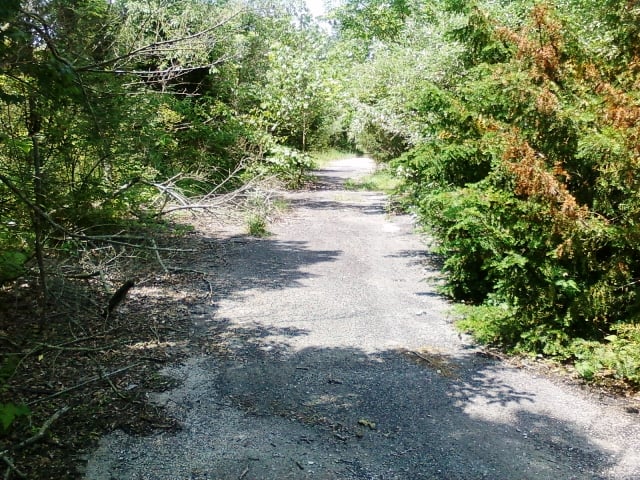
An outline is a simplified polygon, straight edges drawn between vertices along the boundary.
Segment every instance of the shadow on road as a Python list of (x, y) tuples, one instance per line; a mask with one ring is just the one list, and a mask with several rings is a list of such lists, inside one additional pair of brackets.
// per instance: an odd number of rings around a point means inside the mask
[[(605, 478), (603, 472), (613, 466), (611, 453), (603, 450), (591, 441), (573, 424), (561, 419), (528, 411), (525, 407), (535, 401), (535, 395), (498, 380), (495, 372), (503, 368), (499, 362), (470, 351), (454, 357), (438, 351), (414, 352), (387, 350), (370, 355), (357, 348), (319, 348), (293, 349), (286, 340), (309, 333), (303, 328), (272, 328), (252, 321), (241, 325), (217, 316), (215, 304), (203, 310), (199, 302), (193, 305), (192, 318), (203, 327), (194, 337), (194, 346), (210, 355), (206, 364), (212, 368), (208, 387), (248, 417), (286, 419), (309, 429), (310, 437), (302, 442), (318, 442), (308, 447), (334, 453), (333, 463), (325, 466), (334, 478), (557, 479), (584, 478)], [(235, 236), (223, 239), (200, 239), (210, 250), (208, 282), (212, 285), (216, 302), (255, 289), (281, 290), (299, 287), (309, 275), (304, 268), (315, 263), (335, 261), (342, 253), (337, 250), (311, 251), (305, 243)], [(215, 478), (239, 478), (252, 454), (238, 446), (235, 460), (201, 467)], [(252, 469), (267, 476), (253, 478), (268, 478), (269, 465), (251, 460)], [(208, 287), (201, 282), (190, 282), (183, 285), (202, 295)], [(420, 263), (425, 258), (419, 252), (405, 251), (401, 256)], [(308, 478), (300, 472), (295, 478)], [(389, 477), (379, 476), (388, 471)]]
[[(525, 408), (535, 401), (535, 394), (496, 380), (495, 372), (501, 368), (500, 363), (473, 353), (452, 357), (439, 353), (420, 353), (389, 350), (369, 355), (356, 348), (308, 348), (295, 352), (289, 348), (285, 337), (306, 334), (304, 330), (282, 332), (255, 325), (244, 329), (241, 342), (215, 359), (214, 363), (223, 364), (212, 388), (249, 416), (284, 418), (306, 426), (316, 435), (312, 441), (324, 445), (334, 445), (339, 464), (330, 465), (337, 478), (379, 478), (380, 472), (386, 472), (390, 478), (503, 479), (535, 479), (604, 478), (602, 473), (612, 466), (610, 452), (603, 451), (570, 423), (554, 417), (530, 412)], [(490, 418), (503, 408), (506, 413)], [(243, 463), (241, 459), (237, 466), (241, 472)], [(482, 416), (483, 408), (492, 412)]]
[[(220, 403), (195, 402), (182, 405), (186, 416), (200, 416), (186, 424), (196, 424), (211, 437), (198, 443), (210, 446), (212, 452), (201, 452), (202, 464), (189, 464), (207, 478), (273, 478), (274, 472), (292, 468), (290, 476), (276, 478), (413, 479), (606, 479), (604, 472), (616, 465), (612, 453), (593, 443), (575, 423), (527, 408), (537, 400), (534, 393), (498, 380), (501, 363), (471, 350), (453, 356), (439, 351), (382, 350), (370, 355), (357, 347), (349, 348), (293, 348), (287, 339), (308, 335), (304, 328), (275, 328), (252, 321), (241, 324), (218, 316), (216, 303), (255, 289), (276, 291), (300, 287), (310, 275), (305, 268), (316, 263), (336, 261), (343, 253), (338, 250), (311, 250), (307, 243), (245, 237), (207, 238), (193, 236), (189, 241), (197, 253), (173, 259), (176, 267), (207, 269), (202, 277), (186, 276), (180, 286), (193, 301), (186, 304), (197, 328), (193, 340), (194, 350), (208, 354), (202, 365), (207, 374), (197, 398), (223, 398)], [(214, 453), (227, 439), (216, 439), (218, 409), (230, 408), (243, 414), (242, 431), (235, 432), (244, 443), (233, 444), (233, 455), (223, 458)], [(314, 454), (314, 469), (325, 476), (311, 475), (310, 468), (278, 450), (287, 441)], [(293, 205), (313, 209), (359, 208), (365, 213), (373, 207), (349, 202), (293, 200)], [(322, 175), (319, 188), (337, 190), (345, 178), (330, 170)], [(264, 427), (265, 420), (275, 440), (269, 445), (252, 443), (249, 438), (262, 438), (254, 419)], [(433, 259), (419, 251), (409, 250), (396, 254), (419, 264)], [(286, 424), (305, 428), (305, 436), (279, 441), (287, 436)], [(178, 440), (170, 453), (181, 459), (191, 455)], [(176, 472), (153, 478), (187, 478)], [(202, 297), (212, 293), (211, 303), (203, 308)], [(141, 447), (146, 455), (163, 455), (153, 449)], [(194, 436), (187, 429), (177, 435)], [(160, 465), (164, 459), (158, 458), (153, 465)]]

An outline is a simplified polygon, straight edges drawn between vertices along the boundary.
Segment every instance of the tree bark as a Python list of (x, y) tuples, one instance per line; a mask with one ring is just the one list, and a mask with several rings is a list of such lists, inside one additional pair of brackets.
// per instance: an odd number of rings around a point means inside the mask
[[(28, 130), (32, 143), (32, 157), (34, 177), (33, 186), (35, 203), (40, 210), (46, 211), (45, 204), (45, 197), (42, 158), (40, 152), (40, 143), (38, 138), (41, 124), (41, 118), (37, 110), (36, 102), (34, 98), (30, 96), (29, 103)], [(48, 291), (46, 270), (44, 258), (44, 230), (43, 219), (35, 210), (32, 214), (32, 221), (35, 238), (35, 253), (39, 271), (39, 284), (40, 288), (39, 303), (39, 327), (42, 331), (44, 327), (45, 314), (48, 295)]]

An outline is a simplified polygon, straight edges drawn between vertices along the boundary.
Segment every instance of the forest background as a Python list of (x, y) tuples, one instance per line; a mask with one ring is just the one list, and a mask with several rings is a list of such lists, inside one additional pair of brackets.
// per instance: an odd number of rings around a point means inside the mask
[[(640, 147), (640, 5), (628, 0), (348, 0), (328, 3), (326, 18), (313, 18), (303, 1), (251, 0), (5, 0), (0, 6), (0, 281), (7, 298), (20, 289), (31, 291), (38, 333), (55, 327), (50, 287), (59, 278), (89, 279), (99, 276), (101, 289), (115, 293), (127, 278), (100, 276), (120, 250), (132, 248), (158, 253), (155, 236), (177, 209), (213, 211), (218, 203), (250, 195), (256, 205), (256, 180), (276, 177), (293, 189), (303, 185), (316, 153), (334, 149), (371, 155), (384, 173), (399, 178), (395, 203), (415, 213), (434, 239), (447, 278), (443, 293), (460, 303), (461, 327), (487, 344), (512, 351), (546, 356), (573, 366), (583, 378), (638, 388), (640, 381), (640, 206), (638, 171)], [(7, 399), (0, 410), (5, 429), (28, 410), (16, 399)], [(4, 355), (1, 381), (7, 381), (19, 366), (15, 355)], [(264, 229), (264, 213), (248, 221), (255, 234)], [(2, 340), (10, 346), (20, 343), (6, 333)]]

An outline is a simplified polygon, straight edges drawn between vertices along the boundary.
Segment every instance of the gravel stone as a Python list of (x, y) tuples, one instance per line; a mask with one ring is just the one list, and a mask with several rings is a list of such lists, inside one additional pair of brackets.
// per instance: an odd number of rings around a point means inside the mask
[(436, 258), (429, 252), (429, 239), (415, 233), (412, 217), (387, 215), (385, 195), (342, 189), (343, 180), (369, 173), (375, 166), (366, 157), (336, 161), (319, 173), (319, 189), (286, 194), (293, 209), (270, 229), (274, 235), (258, 240), (236, 234), (225, 239), (225, 265), (193, 266), (215, 270), (216, 297), (212, 306), (199, 305), (194, 311), (197, 333), (217, 345), (209, 355), (198, 354), (164, 372), (183, 381), (180, 388), (154, 396), (153, 401), (165, 406), (184, 426), (179, 432), (137, 438), (118, 431), (105, 437), (89, 459), (85, 475), (88, 480), (135, 479), (541, 479), (640, 479), (640, 421), (629, 406), (530, 368), (521, 368), (486, 354), (452, 327), (451, 305), (436, 293), (439, 277)]

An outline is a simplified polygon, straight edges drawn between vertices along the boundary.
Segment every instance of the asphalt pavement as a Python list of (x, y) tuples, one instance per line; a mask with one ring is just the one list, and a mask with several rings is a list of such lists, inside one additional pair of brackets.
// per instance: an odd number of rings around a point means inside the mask
[(493, 358), (454, 328), (450, 304), (437, 293), (439, 259), (430, 252), (430, 239), (416, 232), (411, 216), (387, 214), (384, 194), (345, 190), (343, 180), (367, 174), (375, 167), (366, 157), (333, 162), (319, 173), (318, 188), (285, 194), (291, 209), (269, 228), (273, 235), (257, 240), (234, 230), (224, 234), (210, 232), (218, 263), (204, 255), (196, 270), (208, 268), (214, 281), (214, 303), (192, 307), (193, 333), (202, 340), (190, 359), (166, 371), (182, 381), (180, 388), (152, 397), (182, 423), (182, 431), (135, 438), (119, 431), (105, 437), (88, 460), (87, 480), (134, 479), (410, 479), (640, 479), (640, 418), (624, 402), (530, 366)]

